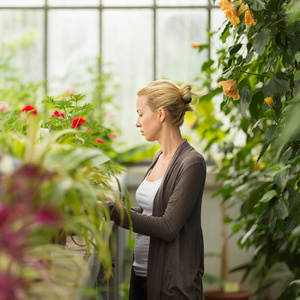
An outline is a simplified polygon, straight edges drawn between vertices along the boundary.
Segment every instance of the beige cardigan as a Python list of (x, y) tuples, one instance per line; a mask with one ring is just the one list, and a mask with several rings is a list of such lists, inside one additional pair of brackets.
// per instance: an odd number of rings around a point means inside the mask
[[(132, 208), (130, 214), (134, 232), (150, 236), (147, 279), (147, 292), (149, 300), (180, 299), (197, 300), (202, 298), (202, 276), (204, 272), (204, 249), (201, 225), (201, 205), (206, 175), (206, 166), (204, 158), (185, 140), (177, 149), (170, 162), (160, 187), (154, 199), (152, 216), (142, 215), (141, 208)], [(125, 228), (129, 228), (129, 220), (124, 209), (124, 218), (121, 223), (121, 210), (112, 204), (111, 208), (111, 218), (116, 224)], [(163, 151), (159, 150), (147, 172), (154, 166)], [(130, 299), (136, 299), (132, 287), (130, 293)]]

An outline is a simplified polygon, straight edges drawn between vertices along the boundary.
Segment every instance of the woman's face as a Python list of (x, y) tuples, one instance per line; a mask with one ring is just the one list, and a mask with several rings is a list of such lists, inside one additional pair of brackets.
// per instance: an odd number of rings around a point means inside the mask
[(153, 112), (151, 108), (148, 103), (148, 97), (144, 95), (140, 96), (138, 96), (136, 104), (137, 106), (138, 119), (137, 120), (136, 125), (140, 130), (141, 134), (144, 136), (147, 141), (156, 141), (159, 137), (160, 132), (161, 128), (161, 123), (159, 117), (159, 113), (157, 112)]

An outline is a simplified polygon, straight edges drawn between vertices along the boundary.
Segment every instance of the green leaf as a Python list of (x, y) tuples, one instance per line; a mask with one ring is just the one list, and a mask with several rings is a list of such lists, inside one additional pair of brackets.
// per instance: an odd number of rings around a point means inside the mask
[(294, 80), (300, 80), (300, 70), (297, 70), (294, 77)]
[[(281, 72), (280, 72), (276, 74), (275, 74), (266, 85), (265, 87), (267, 92), (269, 92), (269, 94), (280, 93), (288, 92), (290, 90), (289, 81), (287, 75)], [(265, 94), (265, 90), (264, 88), (264, 92)]]
[(257, 160), (257, 164), (258, 162), (261, 158), (269, 146), (270, 145), (270, 141), (269, 143), (264, 144)]
[(227, 38), (230, 34), (230, 31), (229, 31), (231, 23), (228, 21), (227, 24), (221, 34), (221, 39), (223, 44), (225, 43)]
[(275, 190), (271, 190), (269, 191), (263, 195), (262, 199), (259, 200), (259, 202), (266, 203), (270, 201), (270, 200), (276, 196), (277, 196), (277, 192)]
[(233, 45), (233, 46), (229, 48), (229, 52), (230, 56), (234, 55), (236, 53), (241, 49), (242, 45), (241, 43), (237, 43), (239, 44)]
[(264, 9), (265, 9), (265, 3), (261, 0), (252, 0), (251, 10), (252, 9), (256, 11), (260, 11)]
[[(249, 108), (250, 113), (253, 118), (259, 121), (262, 120), (266, 119), (265, 118), (259, 119), (259, 118), (261, 111), (261, 106), (263, 105), (264, 101), (264, 94), (260, 91), (253, 95)], [(253, 127), (252, 129), (254, 129), (259, 123), (257, 122)]]
[(274, 207), (275, 211), (275, 215), (280, 219), (284, 219), (289, 216), (289, 211), (287, 206), (283, 200), (281, 199), (278, 204)]
[(284, 300), (293, 299), (297, 300), (298, 299), (297, 296), (299, 296), (300, 290), (300, 280), (296, 280), (292, 282), (289, 285), (283, 292), (276, 300)]
[(214, 64), (214, 61), (213, 60), (209, 60), (203, 64), (201, 70), (202, 72), (207, 71), (211, 68), (210, 67)]
[(244, 117), (246, 116), (246, 111), (247, 111), (252, 99), (252, 92), (246, 85), (240, 92), (240, 98), (239, 107), (241, 112)]
[(269, 4), (268, 2), (266, 9), (271, 12), (276, 12), (280, 10), (281, 6), (284, 1), (285, 0), (269, 0)]
[(265, 134), (267, 141), (270, 142), (275, 139), (278, 135), (278, 130), (277, 125), (272, 125), (268, 127)]
[(254, 38), (253, 47), (256, 52), (260, 55), (261, 55), (264, 53), (266, 45), (269, 43), (271, 34), (270, 31), (265, 30), (261, 30)]

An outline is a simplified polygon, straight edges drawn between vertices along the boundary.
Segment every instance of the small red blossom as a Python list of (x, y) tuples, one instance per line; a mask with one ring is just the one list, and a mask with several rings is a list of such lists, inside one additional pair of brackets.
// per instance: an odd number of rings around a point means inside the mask
[(94, 139), (94, 141), (99, 143), (104, 144), (104, 141), (101, 139)]
[(117, 137), (117, 136), (113, 134), (109, 134), (109, 138), (112, 139), (116, 139)]
[(29, 112), (29, 114), (33, 115), (37, 115), (38, 113), (37, 109), (33, 106), (31, 105), (26, 105), (25, 107), (21, 109), (20, 113), (25, 112)]
[(58, 112), (60, 111), (56, 110), (52, 113), (51, 118), (58, 117), (60, 117), (65, 118), (65, 114), (62, 112)]
[(78, 127), (83, 126), (81, 125), (87, 121), (83, 118), (81, 117), (77, 117), (73, 119), (72, 120), (72, 127), (73, 129)]

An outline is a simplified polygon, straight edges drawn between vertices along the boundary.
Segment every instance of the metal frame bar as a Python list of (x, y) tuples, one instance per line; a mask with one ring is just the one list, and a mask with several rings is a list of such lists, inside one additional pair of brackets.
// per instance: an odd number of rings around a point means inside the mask
[[(212, 5), (212, 0), (207, 0), (208, 4), (206, 5), (199, 5), (191, 6), (193, 5), (181, 6), (177, 5), (173, 6), (161, 6), (157, 5), (157, 0), (153, 0), (153, 5), (143, 6), (106, 6), (102, 4), (102, 0), (100, 0), (100, 4), (97, 6), (48, 6), (48, 0), (45, 0), (45, 4), (42, 6), (21, 6), (16, 7), (4, 6), (0, 6), (0, 10), (10, 9), (44, 10), (45, 17), (44, 24), (44, 68), (45, 94), (47, 94), (48, 86), (47, 79), (48, 81), (48, 16), (49, 10), (58, 10), (63, 9), (74, 10), (97, 9), (99, 12), (100, 25), (99, 36), (99, 54), (102, 58), (103, 50), (102, 44), (103, 40), (103, 18), (102, 18), (104, 10), (121, 9), (127, 9), (125, 10), (134, 9), (149, 10), (150, 8), (153, 12), (153, 58), (153, 80), (155, 80), (157, 75), (156, 61), (157, 57), (157, 10), (164, 9), (206, 9), (208, 14), (208, 22), (207, 27), (210, 31), (211, 27), (211, 10), (219, 7)], [(208, 53), (208, 59), (211, 59), (210, 38), (208, 36), (208, 42), (209, 46)], [(102, 70), (102, 62), (100, 61), (99, 69)]]

